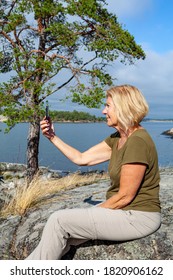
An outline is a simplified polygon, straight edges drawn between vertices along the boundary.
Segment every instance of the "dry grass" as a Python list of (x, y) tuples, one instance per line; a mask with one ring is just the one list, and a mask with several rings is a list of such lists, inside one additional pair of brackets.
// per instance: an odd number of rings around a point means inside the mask
[(59, 179), (55, 179), (41, 180), (37, 175), (28, 187), (26, 182), (24, 185), (16, 185), (16, 191), (14, 196), (8, 204), (3, 207), (0, 213), (0, 216), (4, 218), (11, 215), (22, 215), (31, 207), (37, 204), (47, 196), (58, 192), (63, 189), (67, 189), (77, 187), (75, 186), (87, 185), (102, 179), (107, 179), (108, 177), (107, 173), (101, 174), (95, 174), (97, 173), (86, 175), (82, 175), (75, 173), (68, 176)]

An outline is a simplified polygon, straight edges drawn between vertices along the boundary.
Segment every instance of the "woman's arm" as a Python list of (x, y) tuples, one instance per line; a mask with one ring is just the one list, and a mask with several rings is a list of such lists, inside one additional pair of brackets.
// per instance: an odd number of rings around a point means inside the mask
[(110, 159), (111, 153), (111, 148), (104, 141), (92, 147), (86, 151), (85, 152), (81, 152), (67, 144), (58, 137), (56, 136), (54, 131), (54, 127), (50, 120), (46, 120), (45, 117), (40, 123), (41, 128), (43, 135), (47, 137), (66, 157), (74, 163), (81, 166), (85, 166), (96, 165), (96, 164), (104, 162)]
[(118, 193), (114, 195), (98, 206), (99, 207), (114, 209), (121, 209), (126, 206), (133, 200), (136, 195), (144, 176), (146, 170), (146, 166), (145, 164), (141, 164), (135, 163), (137, 164), (126, 164), (122, 166), (121, 170), (120, 183), (120, 187)]

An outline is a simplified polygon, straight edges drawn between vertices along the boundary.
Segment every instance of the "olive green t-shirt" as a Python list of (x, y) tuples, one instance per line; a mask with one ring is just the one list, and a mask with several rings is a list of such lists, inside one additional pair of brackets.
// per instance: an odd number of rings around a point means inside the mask
[(137, 210), (155, 212), (160, 212), (159, 189), (159, 185), (160, 179), (158, 163), (158, 157), (155, 145), (152, 139), (148, 133), (145, 129), (140, 129), (133, 132), (133, 134), (129, 137), (121, 149), (117, 149), (118, 141), (120, 137), (119, 132), (114, 133), (109, 137), (105, 139), (105, 142), (111, 147), (112, 151), (111, 157), (108, 169), (111, 181), (111, 185), (107, 192), (106, 196), (107, 200), (109, 198), (118, 192), (120, 184), (120, 178), (121, 166), (125, 164), (136, 163), (141, 163), (146, 164), (147, 168), (145, 174), (138, 191), (134, 199), (130, 204), (123, 208), (125, 210)]

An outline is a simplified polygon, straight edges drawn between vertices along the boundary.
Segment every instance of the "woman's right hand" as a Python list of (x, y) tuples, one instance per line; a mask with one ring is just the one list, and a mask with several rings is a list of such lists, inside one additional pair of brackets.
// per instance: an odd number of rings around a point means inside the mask
[(54, 126), (53, 125), (50, 118), (46, 119), (46, 117), (44, 117), (44, 118), (40, 123), (40, 125), (43, 135), (49, 139), (61, 153), (62, 153), (70, 160), (74, 163), (80, 166), (89, 166), (94, 165), (110, 160), (112, 150), (105, 141), (103, 141), (87, 150), (81, 153), (80, 151), (67, 144), (62, 140), (59, 137), (55, 136)]
[(40, 127), (43, 135), (49, 139), (50, 140), (54, 138), (55, 134), (54, 126), (53, 125), (50, 118), (47, 119), (45, 116), (42, 121), (40, 123)]

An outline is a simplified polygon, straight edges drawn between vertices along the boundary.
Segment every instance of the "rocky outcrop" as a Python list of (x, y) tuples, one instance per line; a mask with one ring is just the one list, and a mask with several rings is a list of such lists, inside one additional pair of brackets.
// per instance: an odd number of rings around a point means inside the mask
[[(8, 203), (14, 195), (15, 193), (17, 183), (19, 185), (20, 185), (24, 184), (27, 174), (27, 168), (25, 164), (18, 164), (12, 163), (0, 162), (0, 209), (2, 208), (4, 204)], [(60, 178), (63, 176), (67, 175), (67, 174), (60, 171), (50, 170), (48, 168), (44, 167), (40, 167), (39, 170), (39, 175), (42, 180), (53, 178)]]
[[(88, 207), (104, 199), (106, 190), (109, 184), (109, 180), (102, 180), (102, 181), (89, 185), (75, 188), (59, 192), (48, 197), (38, 205), (30, 209), (22, 216), (11, 216), (6, 219), (0, 219), (0, 259), (2, 260), (23, 259), (35, 248), (39, 241), (44, 226), (50, 214), (59, 209), (82, 207)], [(162, 207), (162, 224), (159, 230), (150, 236), (137, 240), (125, 242), (110, 242), (101, 240), (89, 241), (75, 248), (72, 248), (69, 253), (64, 256), (64, 259), (84, 260), (95, 259), (101, 260), (108, 259), (128, 260), (137, 259), (165, 259), (163, 260), (173, 259), (173, 194), (172, 190), (173, 180), (173, 169), (161, 169), (161, 191), (160, 195)]]
[(169, 129), (171, 130), (167, 130), (162, 133), (164, 135), (168, 136), (173, 137), (173, 128)]
[[(16, 179), (19, 180), (23, 180), (26, 178), (27, 172), (27, 166), (24, 164), (18, 164), (12, 163), (0, 162), (0, 176), (6, 180), (11, 180), (13, 183)], [(55, 170), (51, 170), (46, 167), (40, 166), (39, 169), (39, 175), (43, 178), (41, 179), (50, 178), (59, 178), (69, 173)]]

